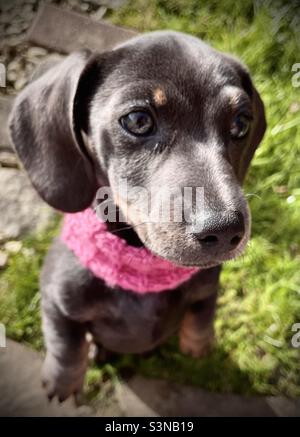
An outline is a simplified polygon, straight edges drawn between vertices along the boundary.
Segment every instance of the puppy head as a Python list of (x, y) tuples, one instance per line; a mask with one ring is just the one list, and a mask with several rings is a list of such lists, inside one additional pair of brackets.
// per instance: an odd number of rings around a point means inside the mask
[[(111, 52), (100, 55), (74, 54), (27, 87), (17, 99), (10, 121), (11, 135), (17, 151), (36, 189), (49, 204), (61, 210), (73, 212), (82, 210), (90, 205), (99, 186), (110, 185), (114, 201), (125, 214), (127, 222), (134, 228), (140, 240), (151, 250), (158, 255), (182, 265), (213, 266), (238, 255), (246, 245), (250, 232), (249, 210), (241, 189), (241, 185), (254, 152), (263, 136), (266, 126), (262, 102), (246, 70), (237, 60), (214, 50), (196, 38), (173, 32), (153, 32), (133, 39)], [(128, 188), (126, 197), (120, 188), (125, 182)], [(141, 188), (138, 196), (131, 196), (136, 187)]]

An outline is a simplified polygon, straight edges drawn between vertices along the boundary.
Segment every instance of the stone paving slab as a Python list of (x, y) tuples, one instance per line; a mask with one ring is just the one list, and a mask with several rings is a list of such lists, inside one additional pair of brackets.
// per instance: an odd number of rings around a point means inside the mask
[(103, 20), (96, 21), (78, 13), (65, 10), (45, 3), (39, 11), (34, 22), (29, 30), (26, 39), (30, 42), (43, 47), (63, 53), (69, 53), (81, 49), (88, 48), (99, 52), (103, 52), (112, 48), (117, 44), (138, 34), (131, 30), (115, 26)]
[[(125, 416), (139, 416), (139, 410), (137, 410), (137, 398), (143, 406), (147, 406), (147, 411), (144, 407), (142, 415), (149, 415), (177, 417), (183, 416), (202, 417), (226, 417), (230, 416), (235, 417), (271, 417), (275, 416), (286, 417), (300, 417), (300, 399), (291, 399), (281, 396), (272, 397), (254, 396), (249, 397), (233, 394), (212, 393), (199, 388), (171, 383), (166, 381), (150, 379), (146, 379), (140, 376), (136, 376), (126, 383), (128, 385), (119, 387), (122, 392), (119, 401)], [(154, 414), (147, 414), (150, 410)]]
[(1, 376), (0, 381), (0, 417), (10, 417), (55, 416), (84, 416), (91, 414), (91, 410), (87, 407), (76, 409), (71, 400), (61, 405), (55, 402), (49, 403), (45, 395), (42, 390), (40, 380), (41, 358), (39, 354), (15, 342), (8, 341), (6, 348), (0, 348), (0, 372)]
[[(130, 390), (120, 385), (116, 390), (118, 397), (114, 393), (109, 398), (97, 403), (97, 407), (85, 406), (76, 407), (72, 398), (61, 404), (54, 400), (49, 402), (41, 385), (40, 374), (41, 376), (42, 355), (14, 341), (8, 340), (5, 348), (0, 348), (0, 417), (63, 417), (92, 416), (100, 416), (121, 417), (127, 414), (126, 406), (122, 402), (123, 408), (119, 404), (119, 399)], [(149, 416), (149, 409), (141, 402), (137, 399), (134, 408), (136, 413), (141, 416)]]
[(164, 381), (144, 378), (140, 376), (135, 376), (126, 383), (117, 384), (116, 393), (111, 395), (112, 399), (107, 399), (98, 404), (95, 408), (84, 406), (76, 408), (71, 400), (61, 404), (55, 402), (49, 403), (41, 386), (40, 375), (42, 356), (28, 348), (9, 340), (6, 348), (0, 348), (0, 416), (102, 416), (125, 417), (190, 416), (214, 417), (219, 416), (246, 416), (250, 417), (259, 416), (300, 416), (300, 402), (280, 397), (244, 397), (239, 395), (210, 393), (199, 388), (183, 386)]
[(54, 216), (55, 212), (40, 198), (33, 188), (27, 176), (24, 171), (13, 168), (0, 168), (0, 223), (0, 242), (8, 240), (17, 239), (29, 233), (38, 232), (46, 228), (50, 221)]
[(13, 98), (11, 97), (1, 97), (0, 95), (0, 150), (4, 148), (10, 148), (11, 150), (11, 145), (8, 133), (7, 124), (8, 117), (13, 103)]
[[(227, 394), (211, 393), (195, 387), (188, 386), (184, 386), (160, 380), (147, 380), (141, 377), (137, 376), (127, 383), (132, 393), (147, 405), (160, 416), (177, 417), (183, 416), (199, 417), (226, 417), (230, 416), (239, 417), (253, 417), (257, 416), (270, 417), (276, 416), (275, 411), (271, 408), (263, 397), (245, 397), (233, 394)], [(126, 410), (128, 415), (134, 415), (134, 400), (129, 393), (125, 393), (127, 408)]]

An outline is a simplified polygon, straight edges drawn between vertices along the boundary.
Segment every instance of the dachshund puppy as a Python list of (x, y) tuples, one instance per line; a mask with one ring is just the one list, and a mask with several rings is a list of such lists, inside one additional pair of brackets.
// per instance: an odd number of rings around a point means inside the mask
[[(35, 189), (49, 205), (66, 213), (61, 236), (55, 240), (46, 259), (41, 277), (43, 329), (47, 351), (42, 377), (49, 397), (57, 396), (61, 401), (81, 390), (86, 369), (89, 344), (86, 333), (90, 333), (99, 350), (120, 353), (141, 353), (152, 350), (172, 335), (178, 332), (181, 351), (199, 358), (210, 350), (214, 337), (213, 322), (221, 263), (240, 255), (250, 238), (250, 213), (241, 187), (250, 162), (266, 128), (263, 104), (245, 67), (233, 57), (218, 52), (197, 38), (177, 32), (163, 31), (135, 37), (111, 51), (101, 54), (85, 51), (72, 54), (43, 74), (23, 90), (16, 100), (9, 122), (12, 141)], [(185, 208), (184, 202), (170, 209), (171, 220), (152, 220), (151, 211), (159, 209), (159, 192), (164, 188), (175, 198), (187, 188), (200, 189), (201, 203), (192, 198), (192, 208)], [(114, 220), (103, 220), (104, 208), (98, 213), (105, 199), (100, 190), (106, 187), (112, 192), (111, 198), (106, 207), (114, 205), (118, 214)], [(129, 187), (141, 187), (151, 194), (151, 209), (146, 195), (135, 200), (120, 193), (125, 180)], [(175, 220), (174, 215), (186, 210), (183, 219)]]

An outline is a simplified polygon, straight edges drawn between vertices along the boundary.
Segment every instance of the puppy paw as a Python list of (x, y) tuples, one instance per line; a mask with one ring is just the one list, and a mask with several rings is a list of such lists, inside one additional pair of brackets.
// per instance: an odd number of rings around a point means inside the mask
[(85, 365), (77, 366), (63, 366), (53, 357), (47, 354), (42, 371), (42, 385), (46, 392), (49, 401), (56, 397), (60, 403), (73, 395), (78, 397), (82, 391), (83, 384), (86, 367)]
[(195, 332), (191, 330), (182, 329), (179, 336), (179, 347), (181, 352), (194, 358), (202, 358), (206, 356), (213, 350), (215, 337), (214, 336), (214, 331), (212, 327), (202, 332)]

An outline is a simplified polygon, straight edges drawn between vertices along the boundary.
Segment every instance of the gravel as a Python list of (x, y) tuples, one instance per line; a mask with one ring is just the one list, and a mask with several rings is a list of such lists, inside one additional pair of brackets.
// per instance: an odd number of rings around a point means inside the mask
[[(24, 42), (25, 35), (32, 23), (39, 8), (46, 0), (0, 0), (0, 62), (6, 66), (6, 87), (0, 88), (0, 95), (15, 94), (19, 92), (29, 81), (37, 65), (41, 62), (46, 60), (53, 52), (40, 47), (33, 46), (28, 43)], [(108, 9), (114, 9), (123, 5), (128, 0), (51, 0), (47, 2), (57, 5), (62, 8), (85, 14), (95, 19), (102, 19)]]

